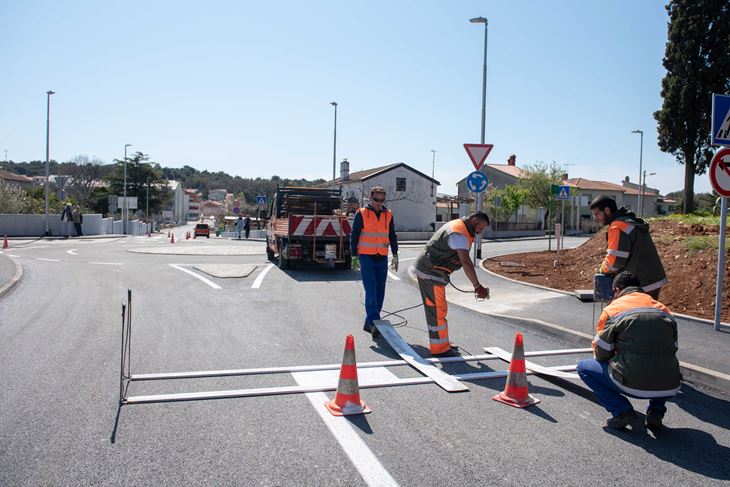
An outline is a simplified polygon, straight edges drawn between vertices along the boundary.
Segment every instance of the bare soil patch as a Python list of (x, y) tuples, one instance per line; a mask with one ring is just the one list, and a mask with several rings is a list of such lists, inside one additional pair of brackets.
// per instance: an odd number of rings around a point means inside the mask
[[(650, 230), (670, 283), (661, 290), (660, 300), (675, 312), (714, 320), (715, 289), (718, 253), (717, 248), (701, 248), (703, 239), (718, 241), (719, 225), (689, 224), (666, 220), (652, 220), (650, 224)], [(496, 273), (516, 280), (572, 292), (577, 289), (593, 289), (593, 277), (605, 254), (606, 246), (606, 230), (605, 228), (578, 248), (560, 252), (560, 266), (556, 268), (553, 264), (558, 253), (551, 251), (507, 255), (484, 260), (484, 267)], [(726, 245), (724, 284), (721, 315), (723, 322), (730, 322), (730, 256)], [(691, 245), (699, 241), (700, 245)]]

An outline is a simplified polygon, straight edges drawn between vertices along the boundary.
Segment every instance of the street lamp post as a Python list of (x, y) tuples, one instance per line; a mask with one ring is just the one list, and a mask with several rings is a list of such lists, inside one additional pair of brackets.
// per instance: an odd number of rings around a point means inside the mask
[[(639, 216), (643, 218), (643, 209), (645, 198), (646, 180), (647, 176), (647, 172), (645, 169), (643, 172), (643, 182), (641, 186), (641, 189), (640, 194), (642, 203), (641, 212)], [(648, 174), (650, 176), (656, 175), (655, 171)]]
[(431, 196), (433, 199), (434, 195), (434, 188), (435, 168), (435, 155), (437, 151), (433, 150), (431, 150), (432, 154), (432, 167)]
[(50, 134), (49, 136), (50, 128), (50, 96), (56, 93), (50, 89), (47, 93), (47, 106), (46, 141), (45, 179), (45, 235), (50, 236), (49, 225), (49, 198), (48, 194), (49, 186), (49, 148)]
[(639, 178), (639, 183), (638, 208), (640, 215), (643, 215), (643, 197), (641, 189), (642, 175), (643, 151), (643, 131), (638, 129), (631, 132), (640, 134), (640, 155)]
[(123, 213), (122, 217), (123, 221), (123, 232), (126, 236), (127, 232), (127, 148), (132, 146), (132, 144), (125, 144), (124, 149), (124, 182), (123, 195), (124, 199), (123, 204)]
[[(487, 70), (487, 50), (488, 28), (488, 18), (480, 17), (470, 19), (470, 23), (480, 24), (484, 24), (484, 49), (483, 72), (482, 103), (481, 126), (481, 144), (485, 144), (485, 128), (486, 106), (486, 92)], [(481, 259), (481, 250), (482, 242), (481, 233), (476, 235), (475, 241), (474, 260), (474, 264), (477, 265), (477, 259)], [(477, 193), (476, 210), (478, 211), (482, 211), (483, 196), (482, 193)]]
[(338, 106), (337, 102), (332, 101), (330, 104), (334, 107), (334, 131), (333, 154), (333, 174), (332, 189), (335, 190), (336, 168), (336, 141), (337, 119), (337, 106)]
[(152, 228), (148, 226), (152, 223), (150, 223), (149, 210), (149, 183), (150, 179), (148, 176), (146, 179), (146, 202), (145, 219), (147, 223), (148, 227), (148, 234), (150, 233), (151, 229)]

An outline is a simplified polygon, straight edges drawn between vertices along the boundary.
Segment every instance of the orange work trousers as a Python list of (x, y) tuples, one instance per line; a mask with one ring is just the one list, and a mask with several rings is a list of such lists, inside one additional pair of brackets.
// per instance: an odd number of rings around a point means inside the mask
[(423, 279), (419, 277), (418, 282), (424, 306), (430, 344), (430, 353), (437, 354), (448, 352), (450, 348), (448, 332), (448, 324), (446, 319), (447, 309), (447, 303), (445, 293), (445, 285), (428, 279)]

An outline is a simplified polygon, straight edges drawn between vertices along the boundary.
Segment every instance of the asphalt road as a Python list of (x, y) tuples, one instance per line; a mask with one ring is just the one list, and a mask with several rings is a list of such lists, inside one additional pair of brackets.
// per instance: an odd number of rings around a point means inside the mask
[[(358, 362), (395, 359), (395, 354), (382, 339), (374, 341), (361, 331), (364, 293), (357, 272), (314, 267), (282, 271), (266, 261), (262, 242), (240, 242), (213, 238), (169, 244), (163, 237), (36, 242), (12, 247), (26, 271), (22, 283), (0, 301), (0, 485), (404, 485), (591, 485), (600, 484), (683, 485), (726, 484), (730, 479), (730, 407), (724, 396), (686, 386), (669, 407), (666, 430), (657, 436), (642, 430), (612, 433), (602, 429), (606, 413), (579, 382), (530, 377), (530, 392), (543, 402), (526, 410), (514, 409), (490, 399), (505, 386), (503, 379), (466, 382), (471, 391), (450, 395), (434, 384), (361, 389), (361, 397), (374, 412), (365, 416), (333, 419), (321, 404), (334, 393), (322, 393), (118, 406), (121, 310), (128, 288), (133, 292), (132, 374), (340, 363), (346, 334), (354, 334)], [(448, 313), (452, 340), (467, 352), (482, 353), (481, 348), (495, 345), (511, 352), (515, 331), (523, 331), (527, 350), (573, 349), (573, 344), (506, 323), (475, 311), (452, 305)], [(388, 281), (385, 308), (391, 311), (417, 306), (390, 317), (405, 340), (427, 357), (427, 339), (418, 290), (408, 280), (406, 269), (421, 247), (405, 244), (401, 250), (402, 270)], [(135, 395), (283, 386), (323, 381), (322, 376), (277, 374), (240, 377), (134, 382), (127, 393)], [(256, 265), (248, 277), (220, 279), (195, 269), (203, 264)], [(361, 370), (361, 380), (420, 376), (407, 366)], [(443, 366), (451, 373), (506, 369), (500, 361)], [(487, 243), (485, 255), (519, 247), (543, 248), (544, 241)], [(579, 358), (573, 355), (533, 359), (543, 365), (569, 365)], [(176, 255), (169, 251), (202, 252), (202, 247), (214, 247), (219, 255)]]

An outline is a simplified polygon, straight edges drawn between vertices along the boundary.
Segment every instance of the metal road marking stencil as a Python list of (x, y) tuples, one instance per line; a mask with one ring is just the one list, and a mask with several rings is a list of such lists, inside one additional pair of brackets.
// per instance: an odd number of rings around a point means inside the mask
[(444, 372), (425, 360), (412, 349), (393, 328), (391, 323), (387, 320), (374, 320), (373, 323), (396, 353), (410, 365), (424, 375), (430, 378), (446, 391), (451, 392), (462, 392), (470, 390), (466, 386), (450, 375)]
[[(527, 360), (525, 360), (525, 366), (527, 370), (530, 370), (537, 374), (548, 375), (550, 376), (568, 379), (576, 379), (580, 377), (576, 374), (568, 373), (559, 371), (538, 365)], [(494, 347), (484, 347), (483, 350), (500, 358), (508, 363), (511, 363), (512, 354), (500, 348)]]

